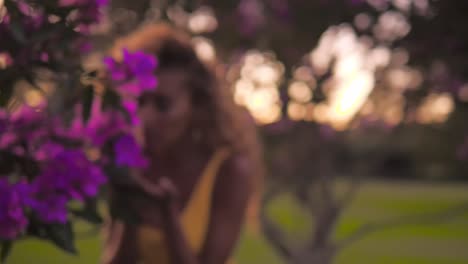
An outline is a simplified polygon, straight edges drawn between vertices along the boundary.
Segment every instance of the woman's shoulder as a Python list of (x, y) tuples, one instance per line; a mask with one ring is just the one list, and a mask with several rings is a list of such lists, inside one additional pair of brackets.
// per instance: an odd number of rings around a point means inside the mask
[(254, 164), (252, 164), (251, 160), (241, 153), (230, 153), (230, 154), (223, 163), (220, 168), (219, 173), (217, 177), (217, 186), (229, 186), (232, 188), (241, 187), (245, 189), (248, 185), (249, 186), (254, 176)]

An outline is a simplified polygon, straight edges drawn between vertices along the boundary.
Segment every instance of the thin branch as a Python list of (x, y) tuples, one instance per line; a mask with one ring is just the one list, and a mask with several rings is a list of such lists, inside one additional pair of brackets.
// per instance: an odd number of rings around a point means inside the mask
[(260, 215), (261, 224), (263, 233), (275, 250), (277, 252), (285, 259), (290, 259), (293, 255), (292, 248), (288, 245), (286, 236), (279, 226), (275, 223), (267, 216), (266, 211), (266, 205), (275, 197), (276, 191), (269, 191), (264, 197), (261, 208)]
[(333, 184), (331, 180), (330, 181), (331, 174), (325, 173), (329, 171), (328, 170), (324, 170), (322, 169), (319, 173), (319, 178), (318, 176), (319, 182), (319, 188), (324, 202), (325, 202), (332, 205), (335, 201), (334, 202)]
[(343, 209), (344, 209), (351, 204), (351, 203), (354, 199), (358, 191), (361, 184), (361, 180), (359, 177), (351, 176), (351, 181), (347, 190), (339, 202), (339, 206)]
[(467, 212), (468, 212), (468, 201), (459, 205), (436, 212), (417, 214), (419, 215), (408, 215), (385, 221), (367, 224), (361, 227), (351, 234), (350, 236), (338, 243), (338, 248), (342, 248), (347, 246), (354, 242), (355, 242), (372, 233), (402, 226), (421, 224), (427, 225), (443, 223), (454, 219)]
[(334, 227), (341, 212), (341, 208), (333, 205), (329, 202), (326, 207), (322, 207), (321, 211), (316, 216), (316, 221), (314, 230), (311, 239), (307, 243), (305, 247), (309, 249), (322, 248), (328, 246), (330, 238), (334, 231)]

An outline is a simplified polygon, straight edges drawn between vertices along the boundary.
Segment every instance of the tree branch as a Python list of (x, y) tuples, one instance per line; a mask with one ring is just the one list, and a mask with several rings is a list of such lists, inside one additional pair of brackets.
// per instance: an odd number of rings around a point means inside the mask
[(361, 180), (359, 177), (351, 176), (352, 178), (350, 181), (349, 186), (342, 198), (341, 198), (339, 202), (339, 206), (343, 209), (345, 209), (354, 199), (354, 198), (359, 190), (360, 184), (361, 184)]
[(267, 216), (266, 211), (266, 206), (273, 198), (277, 192), (275, 191), (269, 191), (264, 197), (261, 208), (260, 213), (261, 226), (263, 233), (275, 250), (277, 252), (285, 259), (290, 259), (293, 255), (292, 248), (288, 245), (286, 236), (279, 226), (275, 223)]

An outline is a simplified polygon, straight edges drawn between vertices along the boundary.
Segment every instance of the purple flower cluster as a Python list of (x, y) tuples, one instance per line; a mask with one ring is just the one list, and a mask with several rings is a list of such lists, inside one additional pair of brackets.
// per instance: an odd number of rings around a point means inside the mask
[(92, 163), (81, 150), (63, 150), (54, 157), (44, 164), (44, 168), (40, 175), (34, 179), (30, 186), (28, 195), (27, 204), (37, 215), (40, 220), (46, 222), (55, 222), (64, 223), (67, 219), (67, 203), (71, 200), (83, 201), (87, 198), (91, 198), (97, 195), (99, 187), (106, 182), (106, 177), (98, 166)]
[[(131, 126), (139, 125), (140, 122), (137, 113), (137, 104), (136, 99), (144, 93), (155, 89), (157, 85), (157, 80), (155, 76), (155, 70), (157, 66), (157, 61), (154, 56), (140, 51), (131, 52), (124, 48), (123, 53), (123, 60), (120, 62), (110, 57), (104, 58), (104, 64), (106, 65), (108, 73), (116, 88), (123, 98), (122, 102), (122, 106), (127, 112), (131, 119)], [(143, 154), (141, 147), (137, 143), (133, 135), (129, 133), (125, 133), (115, 141), (114, 149), (115, 163), (120, 166), (139, 167), (143, 167), (147, 166), (147, 161)]]
[(23, 208), (24, 202), (22, 198), (22, 193), (23, 187), (21, 183), (14, 184), (10, 184), (6, 178), (0, 178), (0, 239), (13, 239), (17, 237), (20, 233), (24, 231), (28, 223), (28, 221)]
[(138, 96), (142, 94), (143, 92), (156, 89), (157, 84), (157, 80), (154, 72), (157, 66), (157, 61), (155, 57), (144, 53), (145, 52), (137, 51), (133, 53), (124, 48), (123, 53), (123, 61), (119, 62), (112, 58), (108, 57), (103, 59), (112, 80), (116, 83), (118, 91), (125, 95)]
[(5, 111), (0, 111), (0, 149), (13, 149), (18, 155), (27, 151), (24, 147), (26, 141), (30, 144), (36, 142), (42, 138), (47, 134), (43, 116), (44, 105), (34, 108), (25, 105), (13, 113), (8, 115)]
[[(59, 0), (56, 6), (53, 7), (49, 4), (44, 4), (40, 1), (24, 0), (18, 0), (9, 2), (9, 9), (0, 10), (0, 36), (2, 36), (2, 43), (0, 43), (0, 53), (6, 54), (12, 58), (12, 64), (17, 65), (26, 66), (39, 63), (47, 63), (64, 57), (64, 46), (69, 50), (79, 48), (81, 52), (89, 48), (89, 42), (85, 39), (89, 34), (90, 26), (100, 21), (102, 14), (101, 9), (108, 4), (108, 0)], [(40, 33), (46, 31), (48, 38), (44, 38)], [(64, 34), (64, 32), (75, 32), (72, 34)], [(60, 24), (64, 26), (56, 26)]]
[(125, 133), (130, 129), (129, 126), (124, 117), (121, 113), (114, 110), (107, 110), (109, 111), (95, 113), (91, 118), (87, 124), (85, 131), (87, 138), (91, 141), (94, 146), (101, 147), (105, 144), (119, 136), (120, 134)]
[(96, 196), (101, 185), (107, 181), (98, 164), (91, 162), (85, 154), (83, 149), (78, 147), (74, 148), (66, 146), (54, 139), (57, 134), (48, 121), (47, 117), (41, 109), (24, 106), (18, 110), (10, 114), (0, 110), (0, 151), (11, 152), (16, 155), (33, 159), (39, 168), (39, 173), (33, 177), (29, 183), (25, 181), (12, 185), (7, 182), (6, 178), (0, 178), (0, 238), (13, 239), (24, 229), (27, 223), (24, 211), (27, 207), (40, 220), (46, 223), (65, 223), (67, 219), (67, 206), (70, 200), (83, 201), (87, 198), (91, 198)]
[[(126, 120), (125, 115), (116, 109), (101, 110), (99, 100), (92, 103), (90, 120), (84, 121), (82, 115), (83, 105), (76, 104), (74, 118), (70, 125), (65, 125), (60, 116), (47, 116), (46, 103), (38, 107), (23, 106), (11, 113), (0, 110), (0, 153), (8, 152), (19, 157), (32, 160), (37, 166), (37, 172), (16, 171), (6, 173), (7, 176), (20, 174), (10, 179), (18, 183), (11, 184), (6, 177), (0, 177), (0, 239), (16, 239), (27, 227), (29, 214), (33, 214), (39, 220), (45, 223), (66, 223), (68, 219), (68, 205), (70, 201), (84, 201), (97, 196), (99, 188), (108, 181), (101, 167), (110, 163), (120, 167), (144, 167), (149, 164), (132, 133), (132, 126), (138, 124), (136, 98), (146, 91), (154, 89), (157, 83), (154, 73), (157, 60), (152, 56), (139, 52), (132, 53), (125, 51), (122, 63), (108, 58), (105, 61), (115, 88), (123, 98), (121, 107), (127, 110), (133, 122)], [(89, 149), (108, 150), (108, 154), (104, 152), (96, 159), (88, 157), (86, 150)]]
[(148, 165), (148, 161), (144, 156), (141, 148), (137, 143), (134, 136), (128, 134), (124, 135), (117, 139), (114, 146), (115, 160), (116, 165), (130, 167), (137, 167), (135, 168), (145, 167)]

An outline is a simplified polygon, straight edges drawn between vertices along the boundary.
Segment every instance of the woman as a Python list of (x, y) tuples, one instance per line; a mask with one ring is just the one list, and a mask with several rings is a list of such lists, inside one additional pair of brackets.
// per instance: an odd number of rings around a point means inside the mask
[(188, 36), (166, 25), (146, 26), (117, 43), (114, 56), (118, 58), (122, 48), (141, 50), (155, 54), (158, 59), (157, 75), (159, 83), (156, 91), (144, 94), (139, 100), (139, 114), (142, 121), (142, 132), (145, 149), (151, 164), (148, 170), (134, 175), (135, 184), (139, 187), (138, 193), (128, 192), (116, 185), (111, 191), (110, 206), (116, 206), (116, 200), (125, 199), (137, 213), (142, 223), (134, 226), (112, 218), (108, 226), (108, 235), (104, 250), (103, 263), (186, 264), (220, 264), (228, 262), (239, 235), (249, 205), (262, 174), (259, 148), (253, 123), (247, 113), (234, 104), (228, 91), (218, 84), (214, 74), (197, 58)]

